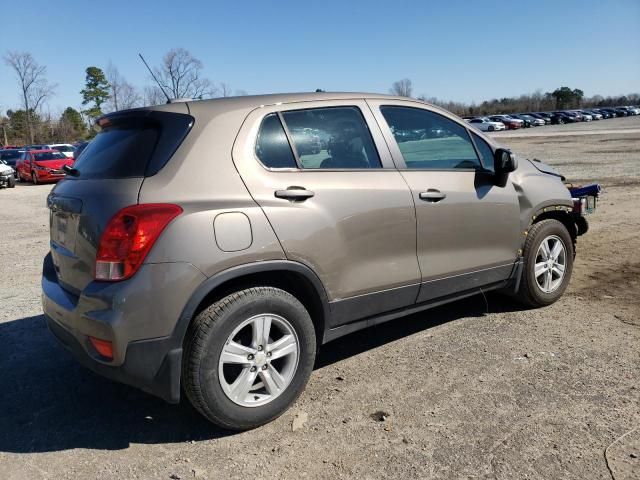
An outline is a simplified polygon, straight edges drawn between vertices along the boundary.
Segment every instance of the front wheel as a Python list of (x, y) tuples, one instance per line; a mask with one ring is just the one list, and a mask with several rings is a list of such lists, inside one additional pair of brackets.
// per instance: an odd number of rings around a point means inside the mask
[(532, 307), (539, 307), (549, 305), (558, 300), (567, 288), (571, 276), (574, 256), (573, 251), (573, 241), (566, 227), (558, 220), (550, 219), (534, 224), (529, 230), (524, 249), (524, 262), (520, 285), (517, 296), (522, 303)]
[(202, 311), (190, 325), (185, 341), (182, 376), (187, 397), (198, 411), (212, 422), (224, 428), (235, 430), (246, 430), (265, 424), (281, 415), (301, 394), (310, 376), (315, 359), (316, 341), (314, 325), (305, 307), (292, 294), (273, 287), (258, 287), (239, 291), (229, 295)]
[(38, 182), (38, 178), (36, 172), (32, 172), (32, 182), (35, 186), (36, 185), (40, 182)]
[(494, 130), (494, 128), (491, 124), (488, 128), (488, 129), (489, 132), (493, 132)]

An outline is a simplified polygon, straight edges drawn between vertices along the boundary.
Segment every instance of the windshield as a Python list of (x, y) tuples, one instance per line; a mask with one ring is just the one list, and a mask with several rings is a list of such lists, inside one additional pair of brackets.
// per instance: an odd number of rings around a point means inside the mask
[(67, 159), (67, 158), (63, 153), (56, 151), (54, 152), (50, 152), (34, 153), (33, 156), (35, 161), (45, 161), (52, 160)]

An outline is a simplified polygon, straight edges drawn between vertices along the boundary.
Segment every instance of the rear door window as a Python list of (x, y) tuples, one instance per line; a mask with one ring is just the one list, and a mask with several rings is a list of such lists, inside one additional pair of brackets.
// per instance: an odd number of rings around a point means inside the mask
[(283, 127), (277, 114), (273, 113), (266, 116), (263, 121), (261, 126), (256, 145), (256, 154), (262, 163), (269, 168), (297, 168), (296, 162)]
[(357, 107), (333, 107), (286, 111), (282, 115), (300, 165), (304, 169), (366, 169), (382, 167), (380, 159), (364, 117)]

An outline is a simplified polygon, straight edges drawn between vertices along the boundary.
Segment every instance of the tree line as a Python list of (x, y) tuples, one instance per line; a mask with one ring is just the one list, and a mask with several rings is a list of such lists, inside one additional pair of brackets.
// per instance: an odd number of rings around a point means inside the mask
[(435, 97), (428, 97), (424, 94), (414, 97), (412, 81), (407, 78), (393, 82), (389, 92), (394, 95), (415, 98), (444, 108), (460, 116), (480, 116), (498, 114), (520, 113), (571, 109), (590, 108), (625, 105), (635, 105), (640, 103), (640, 94), (636, 93), (617, 96), (607, 96), (595, 95), (591, 97), (585, 97), (584, 92), (578, 88), (574, 89), (564, 86), (558, 88), (551, 92), (544, 93), (540, 90), (533, 93), (521, 95), (517, 97), (505, 97), (498, 99), (486, 100), (478, 104), (442, 100)]
[[(84, 88), (80, 91), (82, 107), (77, 109), (70, 106), (57, 115), (45, 108), (48, 100), (55, 96), (57, 85), (48, 82), (46, 66), (39, 64), (29, 52), (7, 52), (3, 62), (14, 72), (20, 94), (20, 107), (0, 112), (0, 144), (13, 144), (17, 145), (59, 142), (71, 142), (92, 137), (95, 133), (90, 127), (97, 118), (106, 113), (138, 107), (165, 103), (167, 99), (164, 92), (171, 98), (189, 98), (200, 99), (231, 95), (231, 87), (224, 82), (216, 83), (203, 74), (204, 64), (184, 48), (175, 48), (166, 53), (159, 64), (151, 68), (158, 85), (149, 85), (139, 88), (127, 81), (114, 64), (110, 62), (105, 69), (95, 66), (86, 67)], [(235, 94), (247, 94), (241, 90)]]

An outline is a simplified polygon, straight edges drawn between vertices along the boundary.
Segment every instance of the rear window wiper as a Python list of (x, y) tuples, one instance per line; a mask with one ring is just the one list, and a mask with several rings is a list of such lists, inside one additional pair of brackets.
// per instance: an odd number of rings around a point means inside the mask
[(80, 172), (80, 171), (75, 168), (68, 165), (64, 165), (63, 168), (66, 174), (76, 177), (79, 176)]

